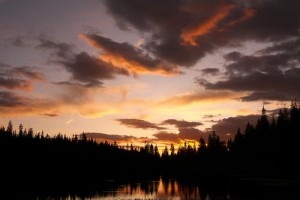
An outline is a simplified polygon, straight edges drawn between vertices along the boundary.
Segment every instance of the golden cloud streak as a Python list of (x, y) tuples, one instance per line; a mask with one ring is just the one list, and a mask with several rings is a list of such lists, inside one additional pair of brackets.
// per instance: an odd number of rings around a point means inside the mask
[[(127, 70), (132, 73), (137, 74), (157, 74), (167, 76), (172, 76), (180, 74), (180, 71), (178, 70), (173, 70), (167, 71), (162, 67), (164, 66), (159, 65), (154, 68), (149, 67), (138, 63), (132, 60), (127, 59), (118, 55), (115, 55), (106, 53), (101, 55), (98, 58), (106, 62), (111, 64), (113, 67)], [(174, 68), (175, 69), (176, 69), (175, 65)]]
[(175, 106), (184, 105), (182, 106), (191, 104), (199, 102), (204, 103), (209, 103), (213, 102), (224, 101), (224, 99), (236, 99), (240, 97), (241, 95), (241, 93), (237, 93), (225, 91), (211, 92), (213, 91), (207, 91), (204, 93), (186, 93), (167, 98), (158, 103), (161, 105), (177, 105)]
[[(143, 62), (140, 62), (123, 55), (118, 52), (106, 51), (104, 46), (103, 46), (98, 42), (94, 40), (88, 36), (84, 34), (80, 34), (79, 37), (86, 40), (90, 46), (95, 47), (101, 49), (102, 53), (103, 54), (99, 55), (98, 59), (110, 64), (113, 67), (121, 69), (124, 69), (134, 74), (134, 75), (141, 74), (152, 74), (168, 76), (174, 76), (182, 73), (178, 68), (176, 65), (170, 64), (163, 61), (158, 61), (156, 65), (154, 64), (150, 66), (143, 64)], [(137, 49), (139, 48), (137, 47), (133, 47)]]
[(183, 41), (183, 44), (186, 45), (197, 46), (196, 38), (200, 36), (204, 35), (208, 33), (215, 28), (216, 28), (217, 24), (223, 19), (228, 16), (230, 11), (236, 6), (232, 5), (225, 5), (221, 7), (220, 8), (216, 13), (204, 22), (192, 27), (189, 26), (184, 29), (183, 30), (180, 36)]

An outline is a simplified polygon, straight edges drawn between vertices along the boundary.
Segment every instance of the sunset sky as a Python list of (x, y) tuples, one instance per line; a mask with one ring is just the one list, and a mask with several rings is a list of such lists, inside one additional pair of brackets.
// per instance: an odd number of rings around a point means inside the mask
[(264, 104), (271, 118), (273, 110), (282, 107), (289, 107), (291, 100), (300, 98), (300, 0), (96, 0), (0, 0), (0, 125), (6, 127), (9, 120), (13, 122), (16, 130), (19, 124), (23, 124), (24, 128), (32, 127), (35, 132), (43, 131), (51, 136), (60, 133), (70, 136), (84, 132), (93, 133), (95, 137), (127, 143), (147, 140), (159, 144), (177, 143), (183, 140), (197, 140), (201, 137), (207, 138), (208, 133), (213, 130), (224, 139), (232, 138), (239, 126), (242, 130), (248, 122), (255, 123)]

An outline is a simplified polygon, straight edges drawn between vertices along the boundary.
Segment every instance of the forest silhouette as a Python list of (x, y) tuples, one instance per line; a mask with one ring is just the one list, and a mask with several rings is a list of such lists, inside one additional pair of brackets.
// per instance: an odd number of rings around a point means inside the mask
[(34, 133), (33, 128), (25, 129), (21, 123), (16, 131), (11, 120), (6, 127), (2, 126), (0, 130), (0, 168), (1, 172), (0, 187), (7, 190), (24, 189), (46, 190), (50, 188), (60, 190), (61, 188), (75, 190), (94, 187), (102, 181), (110, 179), (127, 179), (155, 177), (160, 176), (182, 178), (195, 177), (212, 180), (244, 177), (253, 178), (286, 178), (300, 181), (300, 165), (298, 160), (300, 153), (300, 106), (293, 100), (290, 108), (280, 109), (276, 116), (268, 116), (264, 107), (255, 125), (248, 123), (242, 133), (239, 128), (234, 138), (224, 142), (214, 131), (209, 135), (207, 141), (203, 138), (199, 138), (199, 146), (193, 146), (187, 143), (175, 150), (174, 145), (165, 148), (161, 156), (156, 145), (146, 143), (144, 147), (138, 148), (132, 145), (125, 147), (121, 147), (116, 143), (98, 142), (92, 138), (88, 138), (84, 133), (70, 137), (60, 134), (51, 137), (43, 132)]

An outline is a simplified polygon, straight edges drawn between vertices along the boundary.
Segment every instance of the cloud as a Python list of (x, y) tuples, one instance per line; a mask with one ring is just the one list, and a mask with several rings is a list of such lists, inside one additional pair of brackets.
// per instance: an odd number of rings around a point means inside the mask
[(150, 37), (145, 38), (144, 49), (149, 51), (157, 58), (177, 65), (188, 66), (195, 64), (198, 59), (204, 56), (205, 50), (211, 50), (212, 46), (207, 43), (203, 45), (204, 49), (193, 46), (186, 46), (182, 45), (181, 32), (187, 25), (187, 21), (193, 19), (181, 10), (179, 1), (163, 0), (165, 1), (141, 1), (131, 0), (127, 2), (118, 1), (112, 0), (114, 1), (105, 1), (109, 12), (114, 18), (120, 28), (129, 30), (133, 28), (142, 33), (147, 33)]
[(155, 124), (144, 120), (136, 119), (118, 119), (116, 120), (120, 122), (120, 124), (130, 127), (135, 128), (148, 129), (152, 129), (163, 130), (167, 128), (161, 127)]
[(31, 82), (25, 80), (13, 78), (12, 79), (4, 77), (0, 77), (0, 86), (1, 88), (14, 89), (25, 90), (29, 91), (32, 90), (32, 86)]
[(205, 115), (201, 118), (208, 119), (215, 118), (216, 117), (220, 117), (221, 115), (220, 114), (218, 115), (206, 114), (208, 115)]
[(162, 131), (154, 134), (152, 135), (157, 138), (157, 140), (165, 141), (173, 143), (178, 143), (180, 140), (179, 135), (174, 133), (164, 132), (166, 131)]
[[(79, 84), (78, 85), (70, 84), (56, 84), (46, 83), (49, 90), (48, 89), (49, 94), (38, 94), (23, 92), (19, 92), (18, 90), (12, 91), (0, 91), (0, 116), (15, 116), (42, 115), (52, 117), (56, 117), (62, 113), (75, 112), (85, 117), (93, 118), (96, 117), (100, 117), (108, 114), (115, 113), (119, 106), (118, 102), (113, 102), (99, 101), (95, 98), (95, 94), (100, 92), (102, 88), (98, 91), (93, 88), (87, 88)], [(51, 91), (54, 87), (55, 91)]]
[(123, 75), (128, 75), (128, 73), (126, 69), (115, 68), (109, 64), (98, 59), (93, 56), (91, 56), (84, 52), (82, 52), (76, 55), (75, 54), (74, 60), (68, 61), (70, 60), (68, 60), (61, 62), (63, 65), (72, 75), (73, 80), (79, 81), (79, 82), (84, 84), (89, 87), (94, 86), (99, 86), (103, 85), (102, 80), (109, 79), (114, 79), (116, 74)]
[(107, 140), (108, 141), (128, 141), (126, 142), (131, 141), (137, 139), (136, 137), (124, 135), (116, 135), (101, 133), (85, 133), (88, 138), (99, 139), (103, 140), (103, 141)]
[(24, 115), (37, 114), (52, 113), (56, 113), (56, 112), (59, 107), (59, 106), (58, 102), (54, 101), (51, 99), (42, 99), (34, 97), (34, 95), (31, 95), (31, 97), (27, 97), (11, 91), (0, 91), (0, 116), (15, 116)]
[(113, 16), (117, 25), (124, 30), (136, 30), (143, 35), (147, 34), (143, 47), (153, 53), (154, 57), (183, 66), (193, 66), (200, 59), (208, 53), (212, 52), (218, 48), (240, 44), (246, 41), (269, 42), (274, 42), (283, 40), (292, 37), (299, 37), (299, 26), (298, 22), (300, 17), (299, 11), (300, 7), (298, 0), (287, 1), (281, 0), (255, 1), (257, 0), (243, 1), (234, 0), (230, 1), (216, 0), (208, 1), (204, 0), (194, 1), (165, 0), (161, 1), (155, 0), (151, 1), (145, 0), (129, 0), (125, 2), (116, 0), (106, 0), (105, 4), (109, 13)]
[(205, 132), (202, 131), (198, 129), (194, 128), (179, 128), (178, 131), (179, 129), (179, 134), (178, 134), (181, 139), (185, 139), (199, 141), (200, 137), (202, 137), (206, 136)]
[[(209, 16), (205, 19), (204, 20), (200, 19), (198, 23), (194, 25), (185, 27), (182, 31), (181, 35), (180, 36), (184, 43), (185, 44), (189, 45), (198, 46), (198, 44), (196, 40), (197, 38), (207, 34), (217, 27), (217, 24), (229, 15), (230, 11), (234, 8), (234, 5), (228, 4), (222, 4), (215, 6), (218, 8), (211, 11), (211, 15)], [(203, 12), (203, 8), (200, 8), (199, 12)], [(196, 13), (194, 9), (192, 13)]]
[(166, 141), (175, 143), (179, 143), (181, 140), (185, 140), (200, 141), (198, 140), (202, 137), (206, 137), (207, 135), (206, 133), (198, 129), (194, 128), (179, 128), (178, 130), (178, 134), (172, 133), (167, 132), (163, 131), (153, 134), (153, 136), (157, 138), (157, 140)]
[(255, 125), (260, 116), (261, 115), (247, 115), (245, 116), (240, 116), (225, 118), (221, 120), (217, 121), (218, 122), (214, 125), (213, 125), (211, 129), (215, 131), (217, 135), (219, 135), (222, 139), (226, 139), (233, 138), (236, 133), (239, 127), (242, 133), (243, 132), (248, 122), (253, 125)]
[(26, 35), (20, 35), (16, 36), (8, 37), (5, 41), (5, 45), (6, 47), (9, 46), (21, 47), (25, 47), (29, 46), (29, 44), (28, 40), (31, 39), (30, 36)]
[(175, 95), (167, 98), (159, 102), (158, 105), (163, 105), (161, 106), (170, 105), (177, 105), (175, 106), (182, 105), (187, 105), (195, 103), (203, 102), (204, 103), (211, 102), (224, 101), (224, 99), (236, 99), (240, 97), (241, 97), (241, 93), (237, 93), (228, 91), (207, 91), (205, 92), (193, 92)]
[(55, 59), (60, 58), (58, 59), (68, 60), (73, 58), (74, 54), (74, 48), (76, 48), (72, 45), (64, 42), (60, 42), (48, 37), (44, 36), (40, 36), (38, 37), (39, 43), (36, 47), (38, 49), (50, 50), (52, 54), (51, 56), (55, 56), (57, 58), (53, 58), (51, 59)]
[(45, 79), (44, 75), (43, 73), (38, 71), (38, 68), (34, 67), (26, 66), (22, 67), (19, 67), (15, 68), (12, 70), (14, 74), (16, 74), (17, 76), (21, 76), (31, 79), (29, 80), (38, 81), (44, 81)]
[(27, 100), (19, 96), (12, 92), (6, 91), (0, 91), (0, 106), (1, 108), (8, 107), (16, 107), (20, 106), (24, 104), (25, 103), (23, 102)]
[(103, 80), (114, 79), (116, 75), (124, 75), (129, 76), (127, 69), (117, 68), (110, 64), (94, 56), (89, 55), (85, 52), (75, 53), (74, 46), (67, 43), (59, 42), (52, 39), (46, 38), (40, 38), (40, 43), (36, 48), (50, 50), (52, 53), (50, 61), (60, 65), (64, 67), (67, 71), (71, 73), (72, 77), (71, 83), (81, 84), (88, 87), (98, 87), (103, 85)]
[(202, 75), (214, 75), (214, 76), (219, 74), (220, 73), (220, 69), (216, 68), (207, 68), (199, 70), (201, 71)]
[(42, 113), (44, 114), (40, 114), (42, 115), (50, 117), (55, 117), (60, 116), (58, 114), (54, 113)]
[(134, 74), (154, 74), (171, 75), (175, 75), (181, 73), (178, 69), (176, 65), (171, 65), (171, 64), (158, 59), (153, 58), (145, 53), (139, 48), (132, 45), (128, 43), (118, 43), (107, 38), (103, 37), (99, 35), (93, 35), (81, 34), (81, 37), (85, 39), (93, 46), (99, 48), (102, 52), (99, 59), (111, 64), (116, 68), (120, 68), (125, 69), (129, 71)]
[(202, 123), (198, 122), (191, 122), (183, 120), (169, 119), (165, 120), (160, 124), (165, 125), (174, 125), (178, 128), (189, 128), (198, 126), (203, 125)]
[(0, 63), (0, 88), (14, 90), (18, 90), (31, 91), (33, 87), (33, 83), (36, 81), (44, 81), (45, 79), (43, 73), (39, 72), (37, 68), (35, 67), (23, 66), (25, 67), (13, 67), (9, 65), (2, 63)]
[(6, 91), (0, 91), (0, 116), (19, 116), (38, 115), (42, 115), (50, 117), (54, 117), (58, 116), (62, 113), (74, 112), (78, 113), (82, 116), (88, 118), (92, 118), (101, 117), (105, 115), (111, 114), (116, 112), (118, 104), (99, 103), (93, 99), (89, 99), (89, 95), (85, 101), (83, 96), (80, 101), (77, 97), (76, 100), (71, 101), (67, 101), (58, 95), (56, 98), (50, 97), (46, 97), (40, 98), (33, 95), (29, 97), (15, 93)]
[(230, 61), (236, 61), (240, 59), (242, 55), (240, 52), (234, 51), (229, 53), (228, 53), (224, 55), (223, 56), (225, 60)]
[(300, 51), (299, 47), (300, 43), (300, 39), (294, 39), (283, 42), (276, 43), (263, 49), (262, 49), (253, 55), (244, 55), (238, 52), (234, 52), (224, 55), (224, 58), (230, 62), (225, 65), (226, 72), (224, 74), (225, 79), (211, 83), (204, 79), (199, 79), (195, 82), (209, 90), (230, 90), (234, 92), (247, 92), (248, 94), (239, 98), (243, 101), (271, 100), (284, 101), (289, 101), (300, 97), (299, 93), (300, 87), (300, 62), (299, 55)]

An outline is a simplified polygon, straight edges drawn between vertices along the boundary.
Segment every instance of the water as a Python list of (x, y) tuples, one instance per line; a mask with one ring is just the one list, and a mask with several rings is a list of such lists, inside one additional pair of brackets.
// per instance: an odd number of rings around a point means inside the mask
[(61, 192), (51, 193), (51, 191), (41, 193), (21, 192), (12, 193), (4, 197), (0, 195), (0, 199), (20, 199), (53, 200), (135, 200), (186, 200), (190, 199), (209, 200), (255, 200), (270, 199), (274, 200), (278, 199), (299, 199), (298, 190), (300, 184), (298, 181), (282, 180), (261, 180), (253, 182), (245, 181), (232, 183), (227, 181), (206, 181), (186, 179), (180, 179), (182, 180), (159, 177), (159, 178), (151, 180), (137, 181), (126, 181), (106, 180), (96, 187), (92, 188), (88, 191), (66, 192), (67, 191)]
[(96, 199), (112, 200), (116, 199), (128, 200), (135, 199), (172, 199), (176, 200), (191, 199), (201, 199), (201, 195), (200, 192), (199, 187), (195, 185), (194, 186), (180, 185), (177, 180), (171, 179), (164, 179), (160, 178), (159, 180), (155, 180), (146, 182), (139, 182), (131, 184), (120, 185), (117, 190), (109, 191), (104, 191), (104, 195), (100, 195), (92, 199)]

